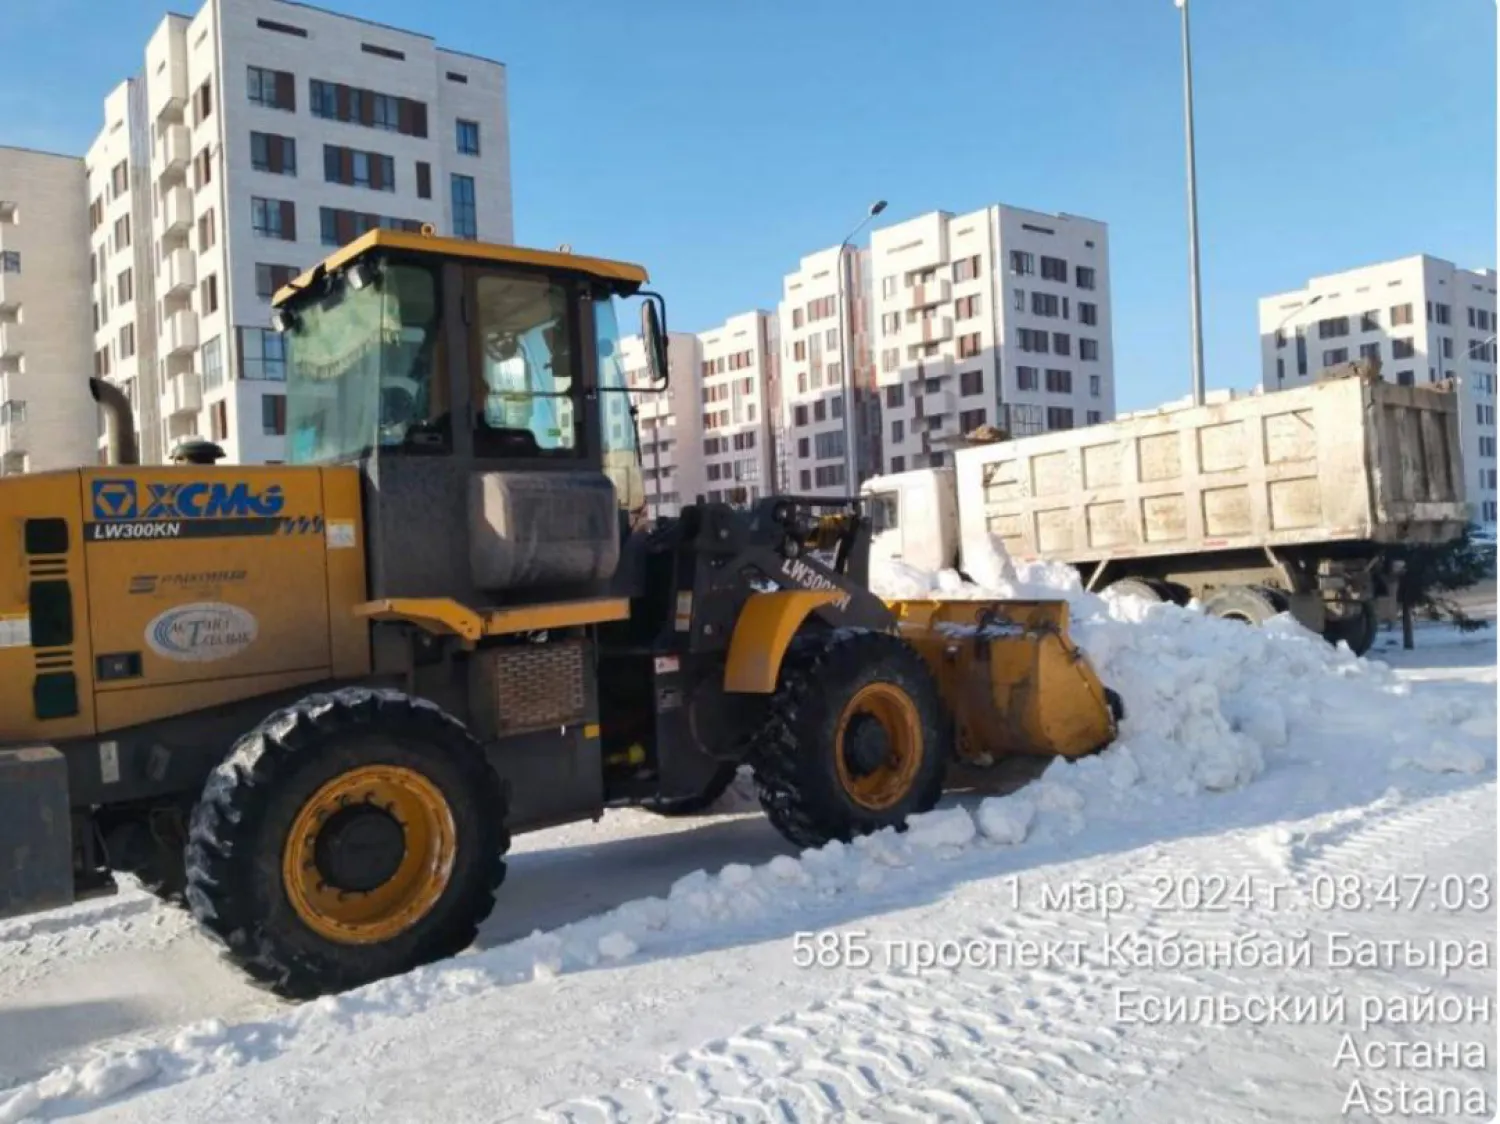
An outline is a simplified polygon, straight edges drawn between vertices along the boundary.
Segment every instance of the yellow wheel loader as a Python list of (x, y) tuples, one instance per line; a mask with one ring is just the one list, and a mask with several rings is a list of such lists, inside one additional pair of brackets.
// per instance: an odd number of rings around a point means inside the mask
[[(112, 464), (0, 480), (0, 917), (113, 891), (118, 871), (187, 908), (250, 978), (288, 998), (340, 990), (460, 952), (493, 908), (511, 834), (639, 805), (669, 814), (699, 805), (748, 762), (771, 824), (801, 845), (902, 825), (938, 800), (950, 757), (1016, 751), (1079, 756), (1113, 739), (1119, 709), (1067, 637), (1064, 605), (884, 603), (866, 588), (870, 527), (858, 500), (771, 496), (746, 509), (699, 501), (676, 518), (647, 523), (631, 396), (666, 387), (665, 304), (636, 265), (378, 229), (349, 244), (276, 294), (273, 321), (287, 342), (287, 465), (220, 466), (221, 449), (199, 442), (162, 467), (136, 464), (130, 404), (111, 383), (90, 383), (108, 419)], [(615, 310), (621, 299), (640, 298), (645, 371), (625, 370)]]

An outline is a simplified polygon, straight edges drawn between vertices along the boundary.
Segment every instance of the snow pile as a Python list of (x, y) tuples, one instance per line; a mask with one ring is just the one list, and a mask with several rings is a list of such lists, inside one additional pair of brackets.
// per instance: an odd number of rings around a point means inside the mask
[[(877, 895), (889, 902), (956, 869), (981, 878), (1007, 866), (1022, 848), (1030, 861), (1085, 831), (1101, 845), (1203, 822), (1218, 824), (1233, 802), (1199, 813), (1193, 804), (1281, 769), (1277, 784), (1262, 782), (1276, 811), (1333, 778), (1366, 777), (1373, 770), (1395, 768), (1418, 785), (1493, 768), (1494, 702), (1435, 693), (1418, 701), (1384, 664), (1355, 658), (1283, 617), (1260, 629), (1204, 617), (1194, 610), (1085, 593), (1071, 570), (1043, 565), (1016, 567), (997, 555), (985, 569), (986, 586), (966, 584), (954, 573), (925, 574), (896, 565), (880, 575), (877, 590), (887, 597), (1064, 598), (1070, 603), (1070, 634), (1127, 708), (1118, 740), (1101, 753), (1078, 761), (1054, 760), (1039, 780), (1017, 793), (913, 817), (906, 832), (886, 831), (754, 865), (730, 864), (716, 874), (700, 869), (677, 880), (665, 896), (634, 900), (603, 914), (302, 1006), (259, 1024), (198, 1023), (158, 1046), (101, 1054), (76, 1071), (70, 1066), (0, 1095), (0, 1123), (78, 1114), (143, 1083), (169, 1085), (296, 1051), (309, 1057), (367, 1027), (502, 986), (542, 985), (562, 974), (615, 967), (751, 934), (773, 935), (792, 927), (817, 929), (843, 901)], [(734, 807), (751, 793), (742, 775), (721, 803)]]

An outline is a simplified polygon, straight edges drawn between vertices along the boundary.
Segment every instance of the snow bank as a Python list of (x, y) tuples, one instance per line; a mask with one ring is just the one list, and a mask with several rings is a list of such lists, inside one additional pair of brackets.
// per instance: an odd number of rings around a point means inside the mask
[[(987, 856), (1077, 835), (1110, 820), (1138, 826), (1192, 816), (1190, 801), (1250, 784), (1270, 768), (1322, 766), (1325, 775), (1384, 768), (1428, 773), (1474, 773), (1493, 766), (1494, 704), (1439, 695), (1418, 702), (1385, 664), (1353, 657), (1283, 618), (1261, 629), (1207, 618), (1194, 610), (1085, 593), (1072, 570), (1038, 565), (1016, 567), (998, 554), (980, 567), (987, 585), (968, 585), (954, 573), (926, 574), (897, 565), (878, 575), (877, 590), (887, 597), (1067, 598), (1073, 637), (1124, 701), (1126, 714), (1117, 743), (1089, 759), (1052, 762), (1041, 779), (1019, 793), (915, 817), (905, 833), (889, 831), (774, 859), (760, 866), (731, 865), (716, 874), (701, 869), (675, 882), (666, 896), (635, 900), (598, 916), (305, 1005), (265, 1022), (230, 1027), (217, 1022), (194, 1025), (163, 1045), (95, 1056), (79, 1071), (64, 1067), (38, 1081), (0, 1094), (0, 1123), (80, 1113), (135, 1086), (170, 1084), (297, 1050), (309, 1053), (382, 1019), (414, 1013), (501, 985), (542, 985), (563, 973), (627, 964), (639, 957), (667, 955), (717, 934), (763, 931), (774, 919), (816, 914), (836, 899), (917, 884), (930, 876), (934, 860), (992, 862)], [(740, 777), (722, 803), (731, 807), (750, 797), (748, 778)]]

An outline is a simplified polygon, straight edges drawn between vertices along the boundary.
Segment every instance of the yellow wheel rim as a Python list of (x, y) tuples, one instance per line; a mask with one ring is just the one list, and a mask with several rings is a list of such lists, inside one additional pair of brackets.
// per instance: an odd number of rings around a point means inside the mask
[[(885, 810), (896, 804), (908, 793), (921, 764), (924, 751), (919, 713), (908, 694), (890, 683), (871, 683), (859, 690), (846, 706), (839, 721), (835, 747), (838, 778), (844, 789), (855, 802), (870, 810)], [(860, 769), (851, 760), (852, 730), (871, 719), (878, 724), (883, 735), (884, 751), (878, 763), (866, 761)], [(868, 742), (863, 749), (868, 754)]]
[(344, 944), (368, 944), (392, 939), (425, 917), (444, 892), (451, 878), (456, 848), (456, 829), (447, 801), (431, 780), (408, 768), (386, 764), (358, 767), (327, 782), (301, 808), (286, 839), (283, 855), (283, 880), (287, 897), (300, 920), (321, 937)]

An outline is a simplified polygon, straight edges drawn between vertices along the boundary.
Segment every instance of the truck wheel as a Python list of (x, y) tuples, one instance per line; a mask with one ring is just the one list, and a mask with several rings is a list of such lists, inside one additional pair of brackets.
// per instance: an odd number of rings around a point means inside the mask
[(1360, 611), (1354, 615), (1338, 619), (1328, 618), (1322, 634), (1328, 642), (1335, 646), (1341, 641), (1346, 642), (1354, 656), (1363, 656), (1373, 645), (1379, 630), (1379, 623), (1374, 605), (1368, 602), (1360, 604)]
[(718, 771), (703, 792), (696, 796), (687, 797), (667, 803), (641, 805), (643, 810), (665, 817), (684, 817), (698, 814), (712, 807), (728, 789), (736, 777), (739, 767), (736, 762), (724, 766)]
[(946, 762), (945, 720), (940, 695), (922, 657), (898, 637), (880, 633), (856, 632), (818, 636), (794, 645), (783, 664), (781, 683), (771, 701), (769, 725), (752, 758), (760, 801), (772, 825), (792, 843), (808, 848), (893, 826), (901, 829), (910, 815), (930, 810), (941, 795)]
[(1157, 583), (1143, 579), (1133, 578), (1125, 578), (1110, 584), (1107, 589), (1123, 596), (1135, 597), (1150, 602), (1160, 602), (1169, 600)]
[(309, 697), (272, 715), (242, 738), (210, 776), (192, 817), (187, 850), (187, 903), (200, 924), (225, 946), (227, 957), (259, 984), (286, 998), (308, 998), (353, 987), (462, 952), (490, 912), (506, 867), (505, 792), (480, 748), (459, 723), (429, 703), (387, 690), (352, 688)]
[(1281, 591), (1262, 586), (1229, 586), (1211, 594), (1204, 603), (1203, 610), (1206, 615), (1260, 626), (1289, 608), (1289, 601)]

